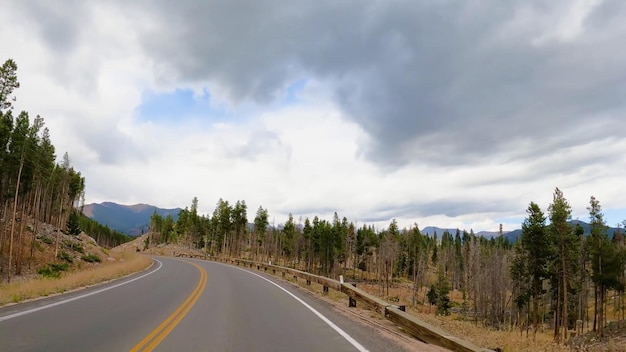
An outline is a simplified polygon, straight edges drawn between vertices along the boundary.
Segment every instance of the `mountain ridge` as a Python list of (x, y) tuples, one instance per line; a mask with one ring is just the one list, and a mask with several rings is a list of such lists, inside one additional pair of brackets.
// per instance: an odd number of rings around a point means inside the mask
[(110, 228), (132, 236), (138, 236), (148, 231), (150, 222), (150, 218), (155, 211), (162, 216), (171, 215), (176, 221), (181, 208), (176, 208), (166, 209), (143, 203), (129, 205), (125, 205), (107, 201), (108, 202), (86, 204), (83, 208), (83, 214), (88, 217)]
[[(589, 223), (579, 220), (571, 220), (567, 222), (572, 226), (581, 225), (584, 231), (582, 235), (588, 236), (591, 232)], [(522, 232), (521, 228), (503, 234), (504, 238), (509, 240), (510, 243), (514, 243), (521, 234)], [(620, 230), (619, 228), (607, 226), (607, 234), (609, 238), (612, 238), (615, 232)]]
[[(432, 237), (434, 235), (435, 231), (439, 237), (446, 231), (454, 235), (458, 229), (462, 234), (464, 230), (469, 233), (474, 230), (467, 231), (466, 229), (456, 228), (442, 228), (434, 226), (427, 226), (420, 230), (420, 234), (426, 234)], [(474, 234), (481, 237), (490, 238), (499, 236), (499, 231), (480, 231)], [(503, 235), (505, 235), (511, 231), (503, 231)]]
[[(167, 209), (144, 203), (139, 203), (131, 205), (125, 205), (109, 201), (99, 203), (94, 203), (88, 204), (83, 207), (83, 213), (88, 217), (96, 221), (113, 229), (132, 236), (138, 236), (148, 231), (150, 219), (155, 210), (160, 215), (164, 217), (170, 215), (176, 220), (182, 208), (175, 208)], [(443, 233), (447, 231), (454, 236), (458, 229), (461, 233), (468, 230), (459, 228), (444, 228), (433, 226), (426, 226), (419, 231), (431, 237), (436, 233), (440, 239)], [(521, 234), (521, 228), (510, 231), (503, 231), (501, 235), (511, 243), (515, 242)], [(499, 231), (479, 231), (474, 235), (490, 239), (500, 236)], [(573, 226), (579, 224), (583, 227), (585, 235), (590, 234), (590, 225), (584, 221), (578, 220), (572, 220), (568, 222)], [(607, 231), (609, 237), (612, 237), (617, 228), (609, 227)]]

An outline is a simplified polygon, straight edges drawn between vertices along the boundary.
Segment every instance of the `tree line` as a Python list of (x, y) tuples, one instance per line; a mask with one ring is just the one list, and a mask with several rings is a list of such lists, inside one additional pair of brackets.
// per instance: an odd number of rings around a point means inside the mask
[[(514, 283), (513, 296), (518, 309), (526, 314), (535, 334), (541, 317), (545, 317), (545, 308), (539, 306), (547, 299), (550, 303), (548, 314), (552, 317), (555, 342), (565, 342), (568, 337), (568, 331), (574, 328), (577, 321), (583, 324), (579, 329), (584, 330), (584, 324), (592, 323), (591, 330), (599, 332), (600, 336), (604, 335), (609, 291), (613, 292), (613, 309), (619, 321), (624, 319), (624, 296), (626, 252), (623, 234), (619, 231), (614, 233), (613, 238), (609, 238), (600, 202), (592, 196), (589, 202), (590, 233), (585, 237), (583, 228), (579, 224), (573, 228), (568, 222), (571, 218), (571, 206), (557, 187), (546, 216), (536, 203), (531, 202), (527, 210), (528, 216), (522, 225), (522, 235), (515, 248), (515, 255), (510, 269)], [(590, 299), (593, 299), (593, 317), (589, 317), (588, 310)]]
[(67, 224), (67, 233), (74, 235), (80, 234), (80, 232), (84, 232), (94, 239), (100, 246), (107, 248), (111, 248), (134, 239), (134, 238), (119, 231), (111, 229), (107, 225), (103, 225), (78, 211), (72, 211), (70, 214)]
[[(0, 274), (9, 281), (12, 275), (20, 275), (25, 265), (31, 265), (35, 247), (35, 238), (41, 223), (51, 224), (60, 229), (64, 229), (70, 216), (74, 211), (74, 207), (84, 194), (85, 181), (81, 174), (72, 167), (67, 152), (60, 163), (56, 162), (55, 149), (50, 139), (50, 132), (44, 124), (44, 119), (38, 115), (32, 119), (27, 111), (14, 114), (13, 105), (15, 98), (12, 93), (20, 86), (17, 77), (17, 64), (9, 58), (0, 68)], [(59, 250), (59, 236), (57, 232), (55, 244), (55, 257)]]
[[(245, 200), (238, 200), (233, 204), (220, 198), (211, 216), (198, 214), (198, 198), (193, 198), (191, 207), (182, 209), (176, 222), (170, 215), (163, 217), (155, 212), (150, 219), (149, 244), (176, 243), (202, 250), (211, 255), (236, 257), (275, 263), (334, 278), (342, 275), (353, 280), (377, 283), (381, 295), (389, 295), (389, 287), (400, 284), (410, 285), (412, 293), (407, 299), (415, 305), (429, 303), (437, 306), (436, 314), (449, 314), (452, 308), (479, 324), (498, 329), (517, 327), (526, 331), (531, 327), (535, 334), (539, 325), (551, 322), (556, 342), (564, 342), (578, 319), (602, 334), (606, 321), (606, 306), (609, 302), (608, 291), (616, 294), (614, 309), (624, 315), (623, 299), (625, 259), (624, 237), (619, 231), (609, 240), (599, 201), (592, 197), (588, 206), (592, 233), (585, 237), (583, 227), (570, 225), (571, 207), (558, 187), (545, 215), (537, 203), (531, 202), (527, 210), (528, 216), (522, 224), (522, 235), (512, 244), (502, 235), (488, 239), (463, 230), (431, 235), (421, 233), (417, 225), (401, 229), (393, 219), (387, 228), (380, 230), (366, 224), (358, 226), (336, 214), (329, 220), (317, 218), (296, 219), (290, 214), (286, 223), (278, 225), (270, 224), (268, 210), (261, 207), (257, 209), (253, 221), (249, 224)], [(459, 292), (463, 302), (450, 302), (450, 291)], [(594, 309), (592, 318), (587, 313), (591, 299)]]

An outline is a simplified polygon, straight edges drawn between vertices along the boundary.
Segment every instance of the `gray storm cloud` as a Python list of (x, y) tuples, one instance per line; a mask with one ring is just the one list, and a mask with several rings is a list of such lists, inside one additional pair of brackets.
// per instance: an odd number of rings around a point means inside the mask
[(621, 1), (605, 1), (585, 12), (574, 34), (558, 35), (567, 29), (567, 15), (574, 2), (541, 2), (513, 1), (491, 4), (442, 2), (435, 3), (378, 1), (365, 3), (354, 1), (329, 2), (301, 1), (282, 3), (271, 1), (239, 1), (199, 3), (195, 1), (165, 2), (132, 4), (134, 12), (144, 14), (162, 25), (142, 32), (142, 42), (164, 72), (163, 80), (216, 81), (234, 101), (252, 100), (262, 104), (271, 101), (290, 83), (303, 77), (314, 77), (327, 83), (340, 107), (373, 138), (360, 148), (367, 158), (382, 165), (397, 166), (410, 163), (460, 164), (477, 162), (492, 155), (519, 148), (520, 142), (534, 141), (527, 145), (526, 156), (543, 153), (545, 144), (554, 150), (585, 143), (600, 136), (573, 134), (582, 126), (591, 126), (600, 121), (604, 127), (600, 137), (619, 136), (620, 117), (625, 111), (626, 49), (616, 43), (626, 35), (626, 26), (617, 19), (626, 6)]
[[(6, 4), (10, 22), (19, 31), (34, 33), (43, 46), (41, 63), (59, 86), (88, 97), (102, 95), (103, 63), (136, 55), (129, 67), (140, 62), (145, 73), (135, 90), (209, 87), (215, 97), (248, 107), (276, 109), (294, 82), (313, 81), (317, 92), (320, 85), (344, 117), (357, 124), (368, 135), (358, 139), (357, 155), (378, 166), (385, 176), (404, 170), (433, 170), (446, 173), (445, 181), (430, 177), (425, 185), (416, 173), (415, 183), (402, 186), (446, 192), (441, 187), (509, 187), (526, 191), (541, 181), (551, 185), (571, 175), (571, 189), (605, 178), (609, 167), (623, 164), (623, 151), (613, 146), (624, 146), (623, 122), (626, 111), (626, 47), (621, 44), (626, 36), (626, 2), (615, 0), (579, 0), (482, 2), (358, 1), (207, 1), (115, 1), (104, 3), (25, 0)], [(455, 196), (455, 200), (400, 200), (388, 209), (373, 209), (372, 218), (473, 214), (524, 209), (527, 198), (511, 202), (494, 199), (511, 195), (489, 190), (490, 201)], [(80, 125), (78, 135), (103, 164), (132, 163), (146, 159), (133, 139), (119, 130), (117, 116), (108, 116), (102, 124)], [(292, 148), (282, 135), (265, 125), (227, 150), (227, 157), (253, 162), (278, 153), (290, 158)], [(300, 209), (326, 211), (327, 207), (302, 202)], [(98, 126), (97, 132), (85, 133), (92, 126)], [(130, 40), (120, 44), (119, 35)], [(118, 66), (108, 66), (109, 74)]]

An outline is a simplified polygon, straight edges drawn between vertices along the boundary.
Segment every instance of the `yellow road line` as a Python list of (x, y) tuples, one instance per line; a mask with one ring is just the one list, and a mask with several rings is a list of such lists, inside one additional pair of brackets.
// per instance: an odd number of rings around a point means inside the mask
[(134, 347), (130, 350), (131, 352), (146, 351), (151, 351), (173, 330), (193, 306), (202, 293), (206, 285), (207, 279), (206, 271), (200, 266), (190, 262), (186, 262), (194, 266), (199, 270), (201, 275), (200, 280), (195, 288), (187, 299), (166, 319)]

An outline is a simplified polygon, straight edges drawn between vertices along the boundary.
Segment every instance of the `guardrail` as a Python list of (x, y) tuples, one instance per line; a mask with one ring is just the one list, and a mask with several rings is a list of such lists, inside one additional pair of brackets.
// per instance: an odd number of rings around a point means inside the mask
[(494, 352), (491, 350), (482, 348), (460, 338), (454, 336), (405, 312), (403, 306), (394, 305), (367, 293), (354, 285), (325, 277), (294, 269), (250, 260), (215, 257), (205, 257), (205, 259), (246, 267), (274, 274), (280, 273), (283, 278), (289, 275), (296, 279), (306, 280), (309, 285), (313, 282), (323, 285), (323, 292), (327, 293), (331, 289), (344, 293), (349, 297), (349, 306), (354, 307), (357, 303), (362, 304), (370, 310), (378, 312), (383, 317), (402, 327), (408, 333), (419, 340), (455, 351), (466, 352)]

